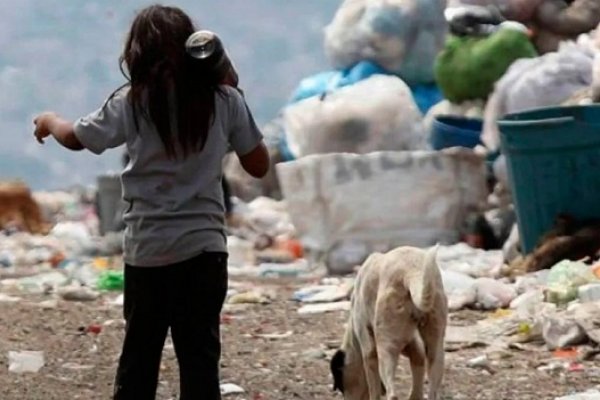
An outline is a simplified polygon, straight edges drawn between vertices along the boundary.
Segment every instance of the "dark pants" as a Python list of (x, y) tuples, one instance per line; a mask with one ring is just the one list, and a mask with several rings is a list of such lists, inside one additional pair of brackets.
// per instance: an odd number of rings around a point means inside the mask
[(155, 400), (162, 352), (169, 327), (180, 369), (181, 400), (220, 400), (219, 375), (219, 363), (221, 350), (220, 337), (220, 313), (227, 293), (227, 255), (222, 253), (206, 253), (182, 263), (161, 267), (143, 267), (125, 266), (124, 314), (126, 321), (126, 333), (116, 378), (114, 399)]

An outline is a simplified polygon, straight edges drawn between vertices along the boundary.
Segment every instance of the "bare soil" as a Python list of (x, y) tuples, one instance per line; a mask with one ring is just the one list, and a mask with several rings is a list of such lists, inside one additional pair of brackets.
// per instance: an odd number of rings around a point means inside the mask
[[(110, 399), (123, 332), (120, 307), (109, 304), (118, 294), (111, 294), (91, 303), (58, 302), (57, 308), (44, 309), (38, 305), (51, 297), (25, 297), (19, 303), (0, 303), (0, 400)], [(237, 309), (228, 309), (223, 316), (223, 334), (222, 383), (235, 383), (245, 389), (245, 394), (224, 397), (233, 400), (341, 399), (341, 395), (332, 393), (328, 359), (341, 337), (347, 314), (343, 312), (299, 316), (297, 303), (290, 300), (292, 292), (304, 284), (298, 281), (261, 281), (254, 284), (271, 285), (277, 297), (271, 304), (253, 304)], [(485, 347), (446, 353), (445, 399), (534, 400), (548, 399), (592, 388), (600, 383), (600, 375), (592, 362), (584, 363), (584, 370), (579, 372), (546, 372), (537, 370), (537, 366), (552, 355), (543, 348), (528, 351), (510, 350), (491, 356), (491, 365), (489, 370), (467, 367), (467, 361), (485, 353)], [(165, 349), (157, 400), (177, 399), (178, 385), (177, 365), (173, 349), (168, 340)], [(8, 352), (22, 350), (44, 351), (46, 364), (37, 374), (17, 374), (8, 372)], [(452, 315), (451, 324), (468, 325), (484, 316), (477, 312), (467, 311)], [(400, 362), (398, 388), (408, 396), (410, 377), (406, 362)], [(104, 325), (99, 335), (79, 333), (79, 329), (95, 323)], [(286, 334), (283, 338), (269, 339), (257, 336), (263, 334)]]

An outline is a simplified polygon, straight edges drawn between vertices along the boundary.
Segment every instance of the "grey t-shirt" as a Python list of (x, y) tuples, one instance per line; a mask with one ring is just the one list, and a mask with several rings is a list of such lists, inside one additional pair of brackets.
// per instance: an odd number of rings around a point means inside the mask
[(224, 209), (222, 187), (222, 161), (230, 146), (238, 155), (243, 156), (255, 149), (260, 143), (262, 136), (243, 97), (237, 90), (223, 86), (224, 95), (216, 94), (214, 122), (209, 131), (205, 146), (202, 151), (185, 159), (169, 159), (154, 124), (141, 116), (137, 117), (140, 130), (136, 129), (132, 107), (127, 98), (127, 89), (120, 91), (100, 109), (75, 122), (74, 132), (83, 146), (96, 154), (100, 154), (107, 149), (126, 144), (130, 160), (121, 177), (124, 199), (129, 205), (123, 216), (126, 226), (124, 242), (124, 262), (136, 266), (163, 266), (183, 261), (205, 252), (226, 252), (226, 237), (224, 227)]

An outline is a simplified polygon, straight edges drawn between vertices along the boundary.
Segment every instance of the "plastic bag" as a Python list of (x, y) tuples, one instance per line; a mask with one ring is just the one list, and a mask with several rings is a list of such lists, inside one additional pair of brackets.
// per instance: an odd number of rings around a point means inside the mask
[(40, 351), (9, 351), (8, 355), (9, 363), (9, 372), (14, 373), (36, 373), (45, 366), (44, 352)]
[(598, 280), (589, 266), (581, 262), (576, 262), (565, 260), (552, 267), (548, 276), (548, 289), (546, 295), (549, 302), (560, 304), (569, 302), (576, 299), (578, 295), (578, 287)]
[(497, 280), (489, 278), (480, 278), (475, 283), (477, 294), (477, 301), (485, 310), (494, 310), (508, 307), (513, 300), (517, 297), (517, 293), (514, 287)]
[(460, 243), (452, 246), (441, 246), (438, 253), (438, 265), (443, 269), (465, 274), (475, 278), (494, 278), (499, 276), (503, 262), (503, 256), (501, 251), (487, 251), (473, 248), (464, 243)]
[(472, 305), (476, 302), (477, 296), (477, 290), (475, 285), (476, 281), (467, 275), (461, 273), (441, 270), (441, 274), (445, 293), (448, 298), (448, 308), (452, 311), (456, 311)]
[(338, 152), (365, 153), (381, 150), (409, 150), (426, 149), (427, 143), (422, 124), (422, 116), (416, 105), (411, 92), (407, 85), (399, 78), (391, 76), (376, 75), (361, 82), (340, 89), (322, 99), (313, 97), (287, 107), (284, 111), (284, 123), (289, 149), (296, 158), (309, 155)]
[(492, 151), (497, 150), (500, 144), (499, 133), (496, 121), (504, 115), (539, 107), (559, 105), (577, 91), (587, 88), (592, 84), (592, 68), (594, 52), (588, 47), (566, 42), (557, 53), (550, 53), (540, 57), (518, 60), (512, 64), (505, 75), (497, 82), (495, 90), (487, 104), (485, 114), (484, 129), (482, 135), (482, 142)]
[(124, 276), (123, 271), (106, 271), (100, 275), (98, 279), (97, 284), (98, 289), (102, 290), (113, 291), (119, 291), (124, 289)]
[(325, 28), (325, 44), (326, 52), (336, 68), (346, 68), (363, 60), (372, 60), (390, 72), (397, 73), (410, 85), (433, 82), (433, 65), (436, 55), (443, 46), (447, 29), (447, 25), (444, 15), (447, 0), (389, 0), (384, 2), (380, 0), (345, 0), (342, 4), (331, 23)]
[(362, 61), (352, 67), (339, 71), (329, 71), (320, 73), (303, 79), (298, 86), (293, 94), (290, 102), (294, 103), (312, 97), (321, 95), (339, 88), (357, 83), (370, 77), (376, 74), (388, 74), (386, 70), (374, 63), (369, 61)]
[(494, 89), (494, 85), (504, 74), (516, 59), (536, 57), (537, 53), (525, 32), (512, 28), (502, 28), (488, 37), (450, 37), (444, 49), (436, 59), (435, 68), (436, 81), (447, 99), (452, 102), (459, 103), (466, 100), (485, 99)]

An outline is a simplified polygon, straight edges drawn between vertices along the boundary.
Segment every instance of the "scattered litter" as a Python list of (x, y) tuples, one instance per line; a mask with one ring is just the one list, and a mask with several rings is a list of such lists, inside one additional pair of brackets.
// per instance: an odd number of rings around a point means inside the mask
[(554, 398), (556, 399), (554, 400), (600, 400), (600, 391), (596, 390), (590, 390), (585, 392)]
[(250, 291), (236, 294), (230, 297), (228, 301), (229, 304), (269, 304), (273, 298), (263, 291), (259, 290), (252, 290)]
[(272, 263), (264, 263), (259, 266), (259, 276), (266, 277), (297, 277), (308, 272), (308, 260), (301, 259), (291, 263), (286, 264)]
[(526, 292), (515, 298), (510, 304), (510, 309), (516, 310), (517, 314), (523, 318), (531, 317), (535, 316), (540, 304), (544, 302), (544, 295), (543, 291), (538, 289), (534, 289), (534, 290)]
[(253, 336), (255, 337), (272, 340), (282, 339), (291, 337), (293, 335), (293, 331), (288, 331), (284, 333), (260, 334), (254, 334)]
[(563, 359), (577, 359), (579, 355), (579, 351), (575, 348), (566, 348), (564, 349), (558, 349), (552, 352), (553, 357)]
[(96, 335), (100, 334), (102, 331), (102, 325), (96, 324), (91, 324), (86, 328), (82, 327), (81, 329), (80, 327), (80, 331), (84, 333), (90, 333)]
[(15, 303), (21, 301), (21, 298), (8, 295), (1, 293), (0, 294), (0, 303)]
[(481, 369), (488, 368), (490, 365), (489, 360), (487, 356), (486, 355), (482, 355), (472, 359), (467, 362), (467, 366), (471, 368), (483, 368)]
[(93, 365), (81, 365), (76, 363), (68, 362), (69, 363), (65, 363), (61, 366), (64, 370), (65, 369), (76, 371), (80, 371), (91, 370), (95, 368)]
[(16, 373), (37, 373), (45, 364), (44, 357), (44, 353), (40, 351), (9, 351), (8, 355), (9, 361), (9, 372)]
[(308, 304), (301, 307), (298, 311), (299, 314), (314, 314), (330, 312), (337, 311), (349, 311), (351, 306), (350, 301), (342, 301), (340, 302), (327, 303), (315, 304)]
[(3, 280), (0, 285), (0, 287), (12, 288), (19, 291), (34, 294), (40, 294), (54, 291), (59, 287), (64, 285), (68, 282), (68, 278), (63, 273), (56, 271), (52, 271), (29, 277), (26, 277), (14, 280)]
[(548, 276), (548, 289), (546, 293), (546, 301), (558, 304), (565, 304), (573, 300), (577, 299), (578, 293), (578, 287), (588, 284), (597, 280), (597, 279), (590, 267), (582, 262), (576, 262), (565, 260), (552, 267)]
[(245, 393), (245, 390), (239, 386), (234, 384), (229, 383), (225, 383), (220, 385), (221, 394), (223, 395), (240, 394)]
[(340, 301), (349, 299), (352, 292), (353, 286), (352, 281), (347, 281), (339, 285), (323, 285), (304, 288), (294, 293), (293, 299), (305, 303), (327, 303)]
[(122, 291), (124, 288), (124, 275), (123, 271), (105, 271), (99, 276), (97, 284), (97, 288), (100, 290), (109, 291)]
[(100, 294), (98, 292), (86, 287), (76, 286), (61, 288), (58, 292), (59, 296), (64, 300), (69, 301), (77, 301), (82, 302), (93, 301), (99, 298)]
[(570, 346), (582, 344), (586, 341), (587, 336), (584, 330), (574, 320), (556, 317), (545, 317), (543, 324), (543, 337), (546, 343), (551, 350), (565, 348)]
[(125, 295), (121, 294), (119, 296), (114, 299), (115, 300), (110, 301), (110, 305), (117, 306), (123, 306), (124, 304), (124, 296)]
[(499, 308), (504, 308), (509, 306), (516, 296), (516, 291), (513, 287), (503, 283), (500, 281), (489, 278), (478, 278), (475, 283), (475, 287), (477, 294), (477, 302), (484, 310), (495, 310)]

